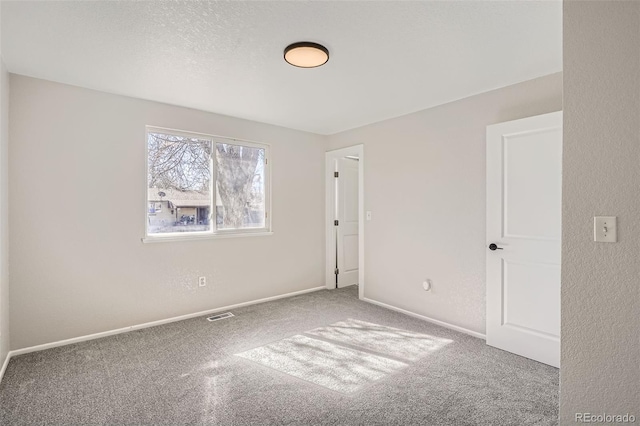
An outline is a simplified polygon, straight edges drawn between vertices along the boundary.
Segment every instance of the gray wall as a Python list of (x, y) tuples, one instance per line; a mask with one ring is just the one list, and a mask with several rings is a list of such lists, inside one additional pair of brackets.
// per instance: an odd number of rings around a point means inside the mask
[(9, 104), (9, 77), (0, 53), (0, 369), (5, 359), (10, 347), (9, 330), (9, 266), (8, 261), (9, 257), (8, 244), (8, 153), (9, 124), (8, 122)]
[[(632, 413), (640, 417), (640, 158), (640, 2), (564, 2), (564, 103), (562, 316), (561, 395), (561, 424), (573, 424), (576, 412), (619, 414)], [(618, 244), (609, 244), (592, 242), (594, 215), (618, 216)]]
[[(11, 347), (17, 349), (301, 290), (324, 285), (324, 154), (327, 139), (316, 135), (218, 115), (79, 88), (11, 74), (10, 111), (10, 145)], [(146, 212), (145, 124), (271, 143), (273, 236), (142, 244)], [(208, 287), (197, 287), (197, 276), (207, 276)]]
[[(376, 123), (329, 137), (330, 148), (334, 149), (361, 143), (365, 145), (365, 210), (372, 211), (373, 220), (365, 222), (365, 297), (385, 303), (477, 332), (485, 333), (485, 134), (487, 125), (555, 111), (562, 110), (562, 75), (558, 73), (397, 118)], [(433, 279), (433, 290), (428, 293), (421, 288), (424, 278)]]

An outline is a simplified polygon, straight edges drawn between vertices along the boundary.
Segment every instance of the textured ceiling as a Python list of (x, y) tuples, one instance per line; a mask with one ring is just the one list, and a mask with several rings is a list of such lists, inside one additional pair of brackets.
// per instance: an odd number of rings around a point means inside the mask
[[(561, 34), (562, 8), (561, 1), (369, 2), (344, 1), (332, 2), (231, 2), (163, 1), (145, 2), (123, 1), (62, 2), (2, 1), (2, 56), (10, 72), (121, 94), (214, 112), (322, 134), (330, 134), (404, 114), (562, 70)], [(316, 41), (330, 49), (331, 58), (325, 66), (309, 70), (292, 67), (282, 59), (284, 47), (295, 41)]]

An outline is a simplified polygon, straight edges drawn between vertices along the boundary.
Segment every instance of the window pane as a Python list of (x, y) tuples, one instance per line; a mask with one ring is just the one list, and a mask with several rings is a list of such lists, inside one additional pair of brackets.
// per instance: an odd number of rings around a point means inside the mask
[(228, 229), (261, 228), (265, 227), (265, 149), (224, 143), (216, 143), (216, 150), (217, 191), (216, 196), (216, 219), (218, 229)]
[(209, 231), (211, 227), (211, 141), (157, 133), (148, 133), (148, 234)]

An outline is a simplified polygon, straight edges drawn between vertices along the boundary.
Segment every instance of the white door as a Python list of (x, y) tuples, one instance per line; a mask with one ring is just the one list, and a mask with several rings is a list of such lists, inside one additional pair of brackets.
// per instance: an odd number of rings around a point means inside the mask
[(358, 159), (342, 158), (337, 160), (337, 216), (338, 220), (337, 231), (337, 284), (339, 288), (351, 285), (358, 284), (359, 247), (358, 224), (358, 215), (359, 211), (358, 200)]
[(560, 276), (561, 242), (562, 124), (562, 111), (494, 125), (487, 127), (487, 223), (486, 284), (487, 344), (559, 368), (560, 358)]

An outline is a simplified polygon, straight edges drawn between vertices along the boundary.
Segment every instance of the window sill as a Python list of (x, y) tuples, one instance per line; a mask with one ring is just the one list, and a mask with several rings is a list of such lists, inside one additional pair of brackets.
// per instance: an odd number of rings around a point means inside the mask
[(261, 237), (274, 235), (272, 231), (261, 231), (259, 232), (248, 232), (228, 233), (208, 234), (186, 235), (156, 236), (148, 236), (141, 239), (142, 243), (155, 243), (174, 242), (183, 241), (206, 240), (251, 237)]

